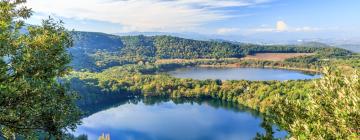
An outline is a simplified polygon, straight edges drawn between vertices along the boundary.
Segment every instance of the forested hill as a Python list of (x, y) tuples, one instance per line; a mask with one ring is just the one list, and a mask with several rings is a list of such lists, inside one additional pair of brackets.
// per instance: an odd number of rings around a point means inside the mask
[(77, 70), (84, 69), (94, 71), (98, 71), (112, 66), (142, 62), (152, 62), (158, 59), (185, 59), (208, 58), (227, 58), (231, 57), (240, 58), (246, 55), (265, 52), (272, 52), (277, 53), (281, 52), (286, 53), (320, 53), (324, 57), (341, 56), (350, 54), (351, 52), (346, 50), (337, 48), (319, 47), (300, 45), (295, 46), (273, 45), (239, 44), (229, 42), (211, 41), (201, 41), (169, 36), (119, 36), (111, 35), (102, 33), (88, 32), (73, 32), (74, 47), (69, 50), (73, 56), (72, 66)]
[(79, 48), (84, 49), (96, 51), (97, 50), (116, 51), (121, 47), (123, 46), (122, 40), (117, 36), (103, 33), (87, 32), (73, 32), (73, 38), (75, 41), (75, 48)]

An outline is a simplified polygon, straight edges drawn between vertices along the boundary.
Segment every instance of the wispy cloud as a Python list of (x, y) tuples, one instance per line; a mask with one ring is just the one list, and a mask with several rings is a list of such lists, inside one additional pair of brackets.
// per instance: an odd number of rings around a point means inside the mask
[(216, 33), (220, 35), (235, 34), (233, 33), (239, 32), (242, 30), (239, 28), (220, 28), (218, 29), (217, 29)]
[[(326, 29), (320, 28), (306, 26), (298, 27), (289, 26), (285, 21), (281, 20), (278, 21), (274, 24), (276, 25), (271, 26), (264, 24), (257, 28), (246, 28), (228, 27), (224, 27), (216, 29), (215, 33), (219, 35), (230, 35), (239, 34), (246, 35), (260, 33), (272, 33), (291, 32), (313, 32), (322, 31)], [(331, 30), (327, 28), (326, 30)]]
[(66, 18), (86, 19), (93, 20), (115, 23), (122, 25), (124, 31), (177, 31), (188, 30), (210, 22), (228, 19), (232, 17), (228, 12), (230, 11), (222, 9), (226, 7), (240, 7), (251, 6), (269, 2), (269, 0), (104, 0), (50, 0), (32, 0), (27, 3), (35, 11), (44, 15), (54, 15)]

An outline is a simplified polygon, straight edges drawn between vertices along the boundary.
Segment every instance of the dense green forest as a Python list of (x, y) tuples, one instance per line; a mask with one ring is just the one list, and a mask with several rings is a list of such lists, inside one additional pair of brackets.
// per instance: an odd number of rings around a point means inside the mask
[(100, 33), (86, 32), (73, 32), (74, 40), (74, 47), (69, 50), (74, 59), (71, 65), (76, 70), (86, 69), (92, 71), (100, 71), (113, 66), (119, 66), (127, 64), (136, 64), (140, 62), (145, 63), (152, 63), (160, 59), (192, 59), (211, 58), (215, 59), (226, 58), (241, 58), (247, 55), (259, 53), (315, 53), (319, 56), (319, 59), (324, 59), (336, 56), (346, 56), (351, 54), (351, 52), (344, 49), (320, 46), (307, 45), (261, 45), (225, 42), (213, 41), (201, 41), (176, 37), (168, 36), (117, 36)]

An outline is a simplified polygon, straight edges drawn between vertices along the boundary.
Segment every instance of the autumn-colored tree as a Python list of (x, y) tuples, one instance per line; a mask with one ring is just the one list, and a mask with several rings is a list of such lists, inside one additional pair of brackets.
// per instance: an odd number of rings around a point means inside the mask
[(97, 139), (100, 140), (110, 140), (110, 134), (105, 134), (107, 135), (103, 134)]

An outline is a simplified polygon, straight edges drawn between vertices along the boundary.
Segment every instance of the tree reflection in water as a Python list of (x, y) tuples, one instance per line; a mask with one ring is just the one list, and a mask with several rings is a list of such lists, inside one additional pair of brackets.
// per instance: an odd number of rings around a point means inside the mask
[(223, 109), (228, 110), (234, 112), (246, 112), (250, 114), (254, 117), (258, 117), (262, 118), (262, 123), (259, 125), (264, 129), (263, 133), (257, 133), (255, 139), (264, 139), (266, 140), (275, 139), (275, 133), (274, 129), (276, 129), (269, 119), (265, 117), (257, 111), (251, 109), (237, 103), (220, 100), (214, 99), (185, 98), (172, 99), (167, 97), (143, 97), (136, 94), (124, 93), (99, 93), (92, 93), (92, 94), (89, 93), (85, 94), (81, 94), (82, 98), (78, 102), (78, 103), (82, 110), (87, 113), (84, 117), (89, 116), (100, 111), (105, 110), (129, 103), (137, 105), (138, 103), (142, 103), (146, 105), (152, 106), (158, 104), (171, 101), (175, 104), (187, 104), (185, 103), (191, 104), (208, 105), (214, 108), (219, 109)]

